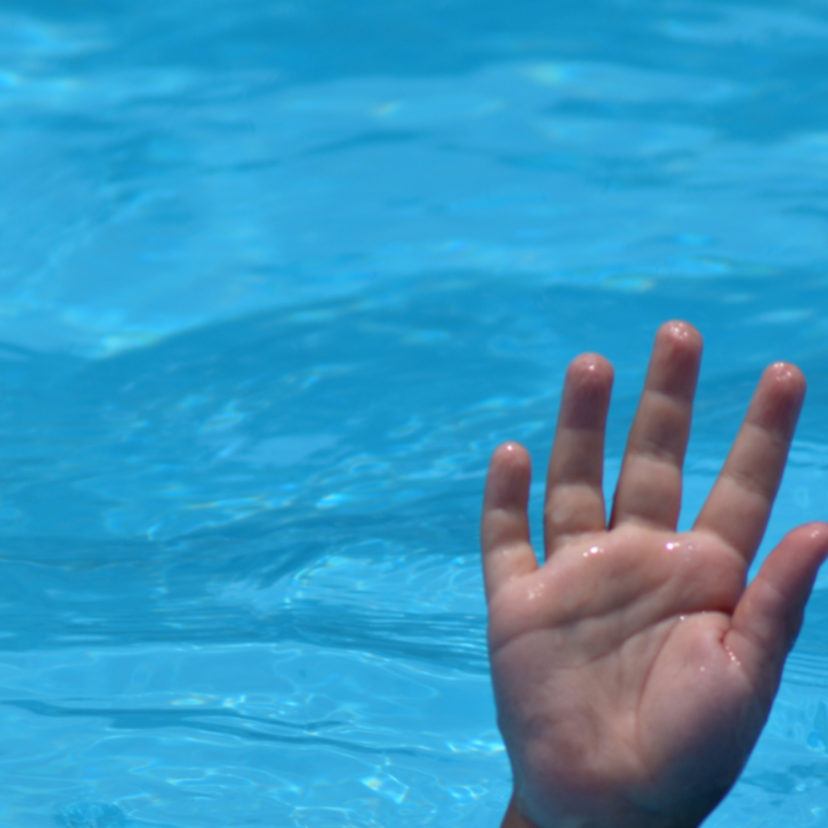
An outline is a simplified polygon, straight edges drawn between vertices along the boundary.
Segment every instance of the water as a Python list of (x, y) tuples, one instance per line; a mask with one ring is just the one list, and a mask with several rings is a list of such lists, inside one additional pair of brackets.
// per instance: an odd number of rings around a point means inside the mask
[[(617, 369), (607, 465), (612, 484), (655, 327), (667, 317), (685, 317), (702, 329), (707, 345), (688, 466), (683, 525), (688, 525), (712, 482), (763, 365), (780, 357), (800, 363), (812, 385), (764, 552), (794, 523), (828, 516), (828, 382), (826, 244), (828, 11), (822, 3), (587, 1), (576, 4), (364, 0), (347, 4), (226, 0), (63, 4), (30, 1), (0, 3), (0, 216), (0, 455), (0, 611), (1, 822), (21, 828), (207, 828), (231, 826), (496, 826), (509, 792), (509, 775), (490, 700), (475, 532), (487, 454), (503, 438), (522, 439), (543, 467), (566, 361), (584, 349), (610, 356)], [(768, 728), (742, 780), (707, 826), (828, 826), (828, 573), (821, 577)]]

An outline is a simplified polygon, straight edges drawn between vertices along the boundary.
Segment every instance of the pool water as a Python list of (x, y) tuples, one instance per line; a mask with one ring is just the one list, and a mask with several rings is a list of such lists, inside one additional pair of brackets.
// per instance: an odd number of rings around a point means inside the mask
[[(476, 532), (487, 455), (504, 438), (522, 439), (543, 468), (565, 366), (580, 350), (601, 350), (617, 367), (607, 465), (610, 490), (657, 324), (675, 316), (697, 324), (707, 343), (689, 459), (683, 525), (689, 526), (715, 476), (762, 367), (776, 358), (796, 361), (810, 378), (809, 398), (763, 553), (793, 524), (828, 516), (828, 72), (828, 9), (820, 2), (697, 2), (440, 0), (87, 2), (0, 2), (1, 224), (0, 273), (0, 624), (1, 823), (19, 828), (137, 828), (498, 826), (511, 784), (490, 698)], [(828, 826), (828, 570), (819, 581), (768, 727), (741, 781), (706, 826)]]

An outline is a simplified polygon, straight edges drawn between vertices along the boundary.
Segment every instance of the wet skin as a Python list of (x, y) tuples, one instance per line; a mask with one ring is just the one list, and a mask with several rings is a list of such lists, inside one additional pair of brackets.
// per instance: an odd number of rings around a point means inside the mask
[(756, 578), (746, 587), (746, 572), (761, 540), (780, 481), (805, 390), (805, 378), (795, 366), (778, 362), (766, 368), (723, 469), (691, 531), (677, 534), (683, 466), (702, 347), (700, 334), (687, 323), (669, 322), (658, 331), (639, 407), (628, 440), (610, 519), (606, 521), (602, 487), (604, 432), (612, 382), (611, 364), (596, 354), (581, 354), (568, 369), (548, 473), (544, 514), (545, 562), (539, 565), (529, 540), (527, 509), (531, 471), (528, 453), (516, 443), (503, 444), (493, 454), (487, 481), (482, 522), (483, 564), (489, 612), (489, 648), (498, 719), (513, 769), (514, 791), (503, 828), (685, 828), (699, 825), (733, 785), (757, 740), (777, 690), (784, 661), (795, 640), (817, 570), (828, 553), (828, 525), (816, 522), (793, 529), (769, 555)]

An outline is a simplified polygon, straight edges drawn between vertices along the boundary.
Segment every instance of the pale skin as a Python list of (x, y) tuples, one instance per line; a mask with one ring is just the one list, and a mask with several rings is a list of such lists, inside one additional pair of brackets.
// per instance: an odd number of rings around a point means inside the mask
[(493, 454), (486, 486), (482, 526), (483, 565), (489, 612), (489, 648), (498, 719), (512, 766), (515, 789), (502, 828), (689, 828), (700, 825), (732, 786), (748, 758), (770, 711), (786, 656), (793, 645), (817, 570), (828, 553), (828, 524), (810, 523), (792, 530), (767, 557), (756, 577), (746, 586), (747, 571), (762, 538), (777, 491), (805, 390), (804, 375), (793, 365), (778, 362), (765, 369), (725, 464), (691, 531), (677, 533), (683, 466), (702, 347), (701, 335), (688, 323), (670, 322), (659, 328), (639, 406), (628, 440), (610, 519), (606, 518), (602, 481), (605, 428), (613, 370), (602, 356), (584, 353), (569, 365), (548, 472), (544, 513), (545, 559), (540, 565), (530, 543), (527, 510), (531, 472), (528, 453), (516, 443), (504, 443)]

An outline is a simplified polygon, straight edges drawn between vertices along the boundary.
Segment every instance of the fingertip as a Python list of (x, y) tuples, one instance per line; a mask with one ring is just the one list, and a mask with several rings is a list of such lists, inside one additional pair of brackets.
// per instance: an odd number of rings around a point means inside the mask
[(775, 584), (777, 595), (787, 596), (794, 606), (804, 605), (820, 566), (828, 556), (828, 522), (816, 521), (796, 527), (787, 533), (764, 562), (759, 574), (763, 578)]
[(493, 453), (486, 483), (481, 530), (481, 544), (487, 596), (491, 599), (499, 585), (520, 574), (531, 571), (537, 567), (537, 561), (531, 548), (527, 510), (531, 478), (531, 463), (528, 453), (524, 447), (514, 442), (508, 442), (499, 446)]
[(672, 320), (661, 325), (656, 335), (655, 350), (669, 361), (672, 373), (679, 374), (684, 371), (689, 371), (697, 373), (703, 347), (703, 341), (700, 333), (695, 327), (684, 321)]
[(810, 537), (823, 543), (828, 547), (828, 523), (821, 521), (814, 521), (803, 526), (802, 529), (808, 532), (809, 536)]
[(767, 366), (766, 371), (772, 375), (784, 380), (786, 378), (797, 378), (804, 382), (804, 375), (797, 365), (783, 360), (778, 360)]
[(657, 331), (646, 383), (648, 388), (679, 400), (691, 403), (694, 395), (700, 365), (703, 346), (702, 337), (695, 327), (686, 322), (674, 320), (662, 324)]
[(697, 328), (688, 322), (681, 320), (669, 320), (660, 326), (656, 335), (657, 340), (672, 343), (676, 347), (699, 353), (703, 346), (703, 339)]
[(567, 369), (567, 380), (579, 379), (597, 384), (612, 383), (614, 372), (611, 363), (600, 354), (592, 352), (585, 352), (574, 358)]
[(528, 498), (529, 487), (531, 480), (531, 459), (526, 449), (520, 443), (509, 441), (497, 447), (493, 453), (490, 463), (486, 486), (485, 501), (485, 509), (509, 508), (515, 506), (522, 507)]
[(597, 429), (603, 431), (611, 394), (613, 381), (613, 367), (607, 359), (597, 353), (584, 353), (575, 358), (568, 367), (558, 421), (558, 428)]
[(528, 452), (520, 443), (513, 441), (508, 441), (499, 445), (495, 450), (492, 455), (490, 466), (517, 473), (525, 468), (531, 470), (531, 461)]
[(782, 361), (777, 361), (768, 366), (763, 373), (762, 382), (774, 385), (778, 392), (790, 396), (804, 396), (807, 384), (803, 372), (794, 364)]
[(786, 362), (775, 362), (768, 366), (763, 373), (752, 406), (755, 412), (750, 412), (749, 419), (758, 424), (789, 439), (795, 429), (806, 390), (805, 376), (797, 366)]
[(828, 554), (828, 523), (821, 521), (814, 521), (802, 525), (789, 532), (785, 540), (795, 542), (797, 546), (804, 546), (814, 554), (819, 555), (823, 560)]
[(824, 538), (826, 543), (828, 543), (828, 522), (820, 521), (812, 521), (798, 527), (793, 531), (805, 533), (810, 537), (816, 539), (820, 539)]

